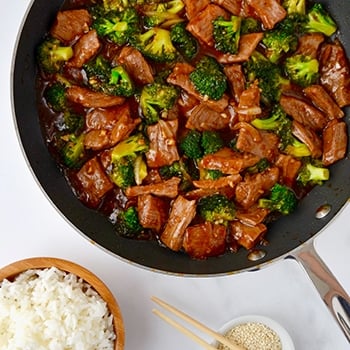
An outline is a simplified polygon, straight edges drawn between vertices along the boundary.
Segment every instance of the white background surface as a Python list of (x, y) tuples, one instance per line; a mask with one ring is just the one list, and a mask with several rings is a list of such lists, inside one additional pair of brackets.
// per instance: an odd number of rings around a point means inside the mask
[[(10, 97), (11, 61), (16, 38), (22, 20), (30, 0), (7, 1), (0, 25), (1, 52), (0, 57), (0, 116), (1, 120), (0, 139), (0, 266), (6, 265), (16, 260), (34, 256), (53, 256), (67, 259), (83, 265), (95, 273), (108, 285), (120, 304), (124, 319), (126, 331), (126, 350), (195, 350), (200, 348), (191, 341), (179, 334), (154, 316), (150, 310), (154, 307), (150, 300), (151, 295), (157, 295), (194, 316), (210, 326), (217, 329), (231, 318), (245, 314), (260, 314), (269, 316), (280, 322), (290, 333), (298, 350), (345, 350), (350, 348), (349, 344), (335, 323), (303, 269), (295, 261), (287, 260), (272, 264), (263, 270), (255, 272), (247, 272), (236, 275), (211, 278), (182, 278), (149, 271), (120, 260), (112, 256), (91, 244), (71, 227), (50, 204), (40, 189), (27, 166), (16, 136), (11, 108)], [(348, 218), (349, 208), (316, 239), (316, 248), (348, 292), (350, 291), (350, 279), (348, 268), (350, 241)]]

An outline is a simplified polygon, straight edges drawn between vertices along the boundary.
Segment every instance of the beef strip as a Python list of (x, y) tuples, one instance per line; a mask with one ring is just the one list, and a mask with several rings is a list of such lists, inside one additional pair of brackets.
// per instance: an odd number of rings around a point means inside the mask
[(325, 38), (323, 34), (321, 33), (308, 33), (299, 37), (298, 43), (298, 47), (295, 53), (297, 55), (301, 54), (307, 56), (309, 56), (313, 58), (318, 58), (319, 49), (322, 43), (324, 42)]
[(117, 58), (118, 63), (124, 66), (127, 72), (131, 77), (134, 81), (140, 84), (145, 84), (152, 83), (154, 80), (152, 68), (140, 52), (136, 49), (130, 46), (123, 46), (122, 50)]
[(50, 32), (51, 35), (66, 44), (70, 43), (89, 31), (89, 28), (92, 22), (92, 19), (88, 11), (84, 9), (72, 9), (74, 10), (58, 11), (55, 21), (52, 26)]
[(350, 104), (350, 73), (349, 64), (344, 50), (339, 41), (336, 41), (332, 44), (330, 43), (323, 45), (321, 51), (319, 59), (320, 65), (320, 79), (321, 83), (341, 108)]
[(252, 54), (263, 37), (263, 33), (251, 33), (247, 34), (243, 34), (240, 38), (238, 51), (236, 54), (222, 53), (216, 53), (216, 57), (218, 61), (223, 64), (238, 63), (242, 63), (248, 60)]
[(322, 161), (325, 166), (328, 166), (332, 164), (345, 157), (346, 152), (347, 148), (348, 139), (347, 132), (347, 126), (345, 122), (338, 120), (334, 119), (328, 123), (323, 132), (323, 154)]
[(269, 168), (263, 172), (252, 175), (246, 175), (243, 181), (237, 184), (235, 192), (236, 196), (236, 201), (242, 208), (246, 209), (250, 207), (256, 203), (258, 199), (271, 189), (274, 184), (278, 182), (279, 178), (279, 170), (276, 166), (272, 168)]
[(109, 179), (104, 170), (97, 157), (94, 157), (86, 162), (78, 172), (77, 174), (78, 186), (74, 186), (79, 199), (88, 206), (94, 208), (98, 207), (101, 201), (103, 196), (110, 190), (114, 187), (113, 183)]
[(175, 251), (181, 250), (183, 244), (183, 240), (185, 233), (186, 229), (194, 218), (196, 214), (196, 201), (192, 200), (186, 200), (183, 196), (179, 195), (172, 204), (170, 211), (169, 217), (164, 230), (160, 236), (160, 240), (169, 248)]
[(186, 27), (187, 30), (196, 38), (201, 42), (206, 45), (210, 47), (214, 46), (213, 30), (213, 26), (212, 21), (218, 17), (221, 16), (228, 19), (228, 13), (221, 7), (214, 4), (209, 4), (200, 12), (195, 16), (190, 19)]
[(124, 105), (108, 108), (97, 108), (89, 110), (85, 118), (86, 131), (97, 130), (103, 130), (101, 129), (111, 130), (116, 123), (121, 114), (126, 114), (124, 113), (130, 114), (130, 109), (128, 104), (122, 104)]
[(265, 208), (260, 208), (257, 206), (253, 206), (245, 210), (241, 209), (237, 210), (236, 214), (236, 218), (242, 223), (246, 225), (253, 226), (255, 226), (263, 222), (269, 213), (269, 210)]
[(219, 170), (225, 174), (236, 174), (240, 172), (246, 168), (255, 165), (259, 161), (259, 157), (250, 153), (236, 152), (229, 148), (225, 147), (215, 153), (204, 156), (200, 162), (200, 166), (207, 169)]
[(177, 177), (172, 177), (171, 179), (152, 184), (132, 186), (127, 188), (125, 191), (126, 197), (136, 197), (141, 195), (150, 194), (160, 197), (175, 198), (178, 194), (178, 187), (181, 179)]
[(260, 19), (266, 29), (272, 29), (277, 23), (281, 21), (286, 17), (287, 13), (283, 6), (282, 6), (278, 0), (246, 0), (246, 2), (250, 7), (254, 9), (255, 13)]
[(203, 259), (207, 258), (211, 256), (217, 256), (224, 253), (226, 248), (226, 242), (227, 230), (225, 226), (221, 225), (216, 225), (209, 222), (205, 222), (203, 223), (188, 227), (185, 232), (183, 243), (183, 247), (186, 252), (191, 258), (198, 259)]
[(201, 95), (196, 89), (189, 77), (190, 73), (196, 68), (187, 63), (176, 63), (175, 66), (170, 74), (167, 79), (168, 83), (178, 86), (192, 96), (193, 96), (200, 101), (204, 102), (212, 109), (218, 112), (223, 112), (227, 107), (229, 102), (226, 93), (220, 100), (211, 100), (206, 97)]
[(282, 95), (280, 99), (280, 104), (284, 111), (289, 115), (295, 120), (304, 125), (307, 126), (316, 131), (319, 131), (323, 129), (327, 123), (328, 119), (322, 112), (312, 105), (301, 99), (297, 97), (293, 96)]
[(239, 129), (236, 145), (237, 149), (243, 152), (250, 153), (260, 158), (265, 158), (269, 160), (269, 161), (273, 161), (279, 153), (278, 148), (280, 141), (278, 136), (274, 133), (265, 131), (261, 131), (255, 128), (250, 124), (245, 122), (241, 122), (234, 125)]
[(149, 167), (155, 168), (171, 164), (175, 161), (179, 160), (179, 156), (177, 148), (176, 140), (178, 127), (178, 119), (167, 121), (161, 120), (156, 124), (147, 127), (147, 133), (150, 143), (148, 152), (146, 153), (147, 163)]
[(89, 89), (75, 85), (70, 86), (66, 92), (66, 96), (68, 100), (74, 103), (79, 104), (87, 108), (99, 108), (110, 107), (123, 104), (126, 98), (119, 96), (107, 95), (103, 93), (99, 92), (95, 92)]
[(231, 90), (232, 94), (234, 97), (236, 102), (238, 103), (241, 95), (242, 93), (245, 89), (246, 83), (245, 76), (242, 69), (242, 65), (238, 64), (232, 64), (228, 65), (224, 65), (224, 72), (228, 80)]
[(323, 155), (322, 154), (322, 141), (316, 132), (312, 130), (312, 129), (308, 127), (303, 125), (297, 121), (293, 120), (292, 125), (292, 131), (293, 135), (301, 141), (307, 146), (310, 151), (313, 158), (318, 158)]
[(238, 120), (241, 121), (250, 122), (254, 119), (260, 114), (261, 114), (262, 110), (260, 106), (260, 89), (258, 85), (257, 81), (252, 84), (250, 84), (248, 88), (243, 91), (240, 96), (238, 105), (236, 111), (238, 114)]
[(207, 7), (210, 3), (210, 0), (195, 0), (197, 1), (189, 0), (183, 0), (185, 6), (187, 17), (189, 20), (198, 15), (200, 11), (201, 11)]
[(237, 183), (241, 181), (241, 176), (238, 174), (233, 174), (235, 175), (231, 175), (220, 177), (219, 179), (211, 180), (195, 180), (194, 179), (193, 184), (196, 188), (211, 189), (219, 190), (223, 188), (229, 187), (234, 188)]
[(283, 183), (288, 186), (291, 187), (295, 184), (296, 178), (300, 169), (303, 163), (299, 160), (290, 155), (280, 154), (275, 163), (275, 164), (280, 170), (280, 175), (282, 183)]
[(99, 39), (95, 30), (90, 30), (89, 32), (81, 36), (73, 47), (74, 56), (68, 61), (67, 66), (76, 68), (80, 68), (86, 63), (94, 56), (95, 56), (99, 49), (101, 45)]
[(220, 130), (226, 128), (230, 122), (230, 118), (228, 114), (224, 112), (218, 112), (213, 110), (206, 102), (200, 103), (194, 108), (187, 113), (186, 114), (187, 117), (186, 128), (191, 129), (196, 129), (200, 131), (209, 130)]
[(241, 12), (241, 8), (242, 0), (212, 0), (212, 2), (222, 7), (234, 15), (239, 16), (240, 16)]
[(312, 102), (317, 108), (324, 112), (329, 119), (335, 119), (344, 117), (344, 112), (342, 110), (327, 92), (322, 85), (310, 85), (304, 89), (304, 93)]
[(146, 194), (138, 196), (137, 205), (139, 221), (144, 228), (148, 228), (154, 230), (159, 233), (163, 227), (167, 219), (168, 213), (168, 206), (166, 202), (162, 198), (156, 197), (150, 194)]
[(231, 222), (231, 234), (233, 238), (237, 241), (239, 245), (243, 246), (247, 250), (251, 249), (259, 243), (267, 231), (267, 227), (264, 224), (260, 223), (255, 226), (246, 225), (238, 221)]

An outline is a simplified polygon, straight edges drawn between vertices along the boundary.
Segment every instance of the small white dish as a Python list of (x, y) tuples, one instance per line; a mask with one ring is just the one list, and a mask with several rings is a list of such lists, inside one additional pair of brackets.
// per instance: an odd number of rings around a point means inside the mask
[[(220, 333), (224, 335), (229, 331), (235, 327), (242, 324), (251, 323), (260, 323), (265, 325), (275, 332), (276, 332), (280, 339), (282, 347), (282, 350), (295, 350), (293, 342), (289, 334), (285, 328), (280, 324), (276, 321), (268, 317), (260, 315), (244, 315), (246, 316), (241, 316), (233, 319), (224, 324), (219, 330), (219, 334)], [(218, 342), (214, 342), (212, 345), (215, 347), (218, 347)]]

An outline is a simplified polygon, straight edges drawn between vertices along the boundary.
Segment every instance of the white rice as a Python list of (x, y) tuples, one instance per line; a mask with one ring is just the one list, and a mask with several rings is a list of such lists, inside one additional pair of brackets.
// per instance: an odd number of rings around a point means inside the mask
[(116, 338), (113, 327), (113, 317), (110, 313), (106, 303), (91, 286), (73, 274), (64, 272), (53, 267), (45, 269), (32, 269), (21, 274), (12, 282), (5, 280), (0, 283), (0, 350), (105, 350), (114, 348), (114, 339)]

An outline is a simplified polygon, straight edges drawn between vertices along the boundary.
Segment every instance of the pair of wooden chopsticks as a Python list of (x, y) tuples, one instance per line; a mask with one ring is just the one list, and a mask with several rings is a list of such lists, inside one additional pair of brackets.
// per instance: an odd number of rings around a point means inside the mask
[[(195, 327), (199, 330), (209, 335), (219, 342), (226, 346), (232, 350), (246, 350), (243, 348), (233, 343), (226, 338), (221, 334), (209, 328), (195, 319), (167, 303), (158, 298), (152, 295), (151, 300), (171, 313), (177, 316), (191, 325)], [(187, 328), (163, 313), (157, 309), (153, 309), (152, 312), (190, 338), (199, 344), (205, 349), (210, 350), (216, 350), (218, 349), (209, 344), (204, 340)]]

